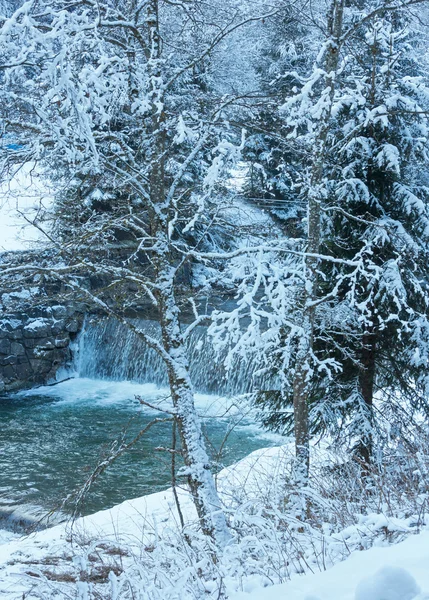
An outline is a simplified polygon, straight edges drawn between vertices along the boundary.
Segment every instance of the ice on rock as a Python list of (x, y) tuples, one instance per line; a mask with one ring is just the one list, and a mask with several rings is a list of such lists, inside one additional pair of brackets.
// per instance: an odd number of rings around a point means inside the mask
[(381, 569), (372, 576), (364, 579), (358, 584), (355, 595), (355, 600), (411, 600), (416, 599), (420, 592), (420, 589), (412, 575), (403, 568), (386, 566)]

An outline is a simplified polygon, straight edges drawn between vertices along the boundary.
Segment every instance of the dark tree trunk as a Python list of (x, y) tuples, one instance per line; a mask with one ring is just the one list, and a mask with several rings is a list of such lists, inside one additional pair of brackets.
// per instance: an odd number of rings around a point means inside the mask
[(373, 425), (373, 406), (374, 388), (376, 369), (376, 337), (375, 333), (366, 333), (363, 338), (363, 343), (361, 355), (361, 366), (359, 374), (359, 389), (364, 403), (366, 420), (359, 445), (359, 457), (362, 462), (364, 473), (367, 474), (372, 461), (373, 451), (373, 435), (372, 431)]

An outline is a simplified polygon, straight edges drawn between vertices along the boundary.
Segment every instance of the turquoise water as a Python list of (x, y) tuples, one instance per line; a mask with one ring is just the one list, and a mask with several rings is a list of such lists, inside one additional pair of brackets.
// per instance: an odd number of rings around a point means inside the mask
[[(58, 385), (0, 398), (0, 509), (14, 509), (25, 515), (53, 509), (82, 484), (113, 442), (123, 434), (130, 439), (153, 419), (164, 415), (141, 406), (135, 395), (140, 395), (150, 402), (168, 406), (168, 392), (153, 385), (103, 381), (77, 378)], [(158, 423), (130, 450), (105, 472), (86, 499), (82, 513), (87, 514), (110, 507), (127, 499), (144, 495), (164, 489), (170, 485), (171, 463), (169, 454), (155, 450), (157, 446), (171, 447), (171, 423)], [(231, 401), (207, 395), (197, 395), (196, 400), (198, 410), (202, 417), (208, 445), (217, 470), (236, 461), (258, 448), (272, 445), (276, 441), (254, 425), (250, 413), (243, 407), (237, 408)]]

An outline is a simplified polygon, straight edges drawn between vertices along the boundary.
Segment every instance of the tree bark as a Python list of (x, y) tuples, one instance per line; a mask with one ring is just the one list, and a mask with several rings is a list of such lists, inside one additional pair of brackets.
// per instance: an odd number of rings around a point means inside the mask
[(231, 538), (225, 517), (210, 468), (210, 463), (202, 433), (200, 420), (195, 408), (193, 387), (191, 382), (185, 344), (180, 328), (179, 311), (175, 296), (176, 259), (170, 242), (169, 221), (171, 208), (166, 200), (166, 182), (165, 163), (168, 152), (165, 110), (165, 102), (161, 54), (162, 50), (158, 19), (158, 0), (150, 0), (147, 7), (149, 94), (151, 105), (151, 117), (148, 125), (151, 141), (148, 159), (150, 164), (149, 181), (149, 217), (152, 235), (154, 239), (151, 261), (154, 269), (157, 288), (155, 295), (157, 300), (162, 339), (162, 344), (169, 358), (166, 364), (175, 417), (180, 438), (189, 487), (196, 509), (203, 533), (213, 541), (215, 546), (214, 560), (218, 560), (218, 555)]
[(358, 379), (360, 392), (364, 403), (365, 413), (365, 429), (362, 434), (358, 449), (363, 468), (363, 474), (367, 475), (372, 461), (373, 449), (373, 436), (372, 432), (373, 424), (373, 404), (374, 388), (376, 369), (376, 335), (373, 333), (366, 333), (363, 338), (363, 343), (361, 355), (361, 366)]
[(160, 318), (163, 346), (172, 359), (167, 366), (169, 383), (184, 459), (189, 487), (192, 495), (203, 533), (213, 540), (218, 550), (222, 550), (231, 538), (228, 529), (225, 517), (210, 468), (210, 463), (203, 436), (199, 417), (195, 408), (193, 387), (191, 382), (185, 344), (180, 329), (178, 315), (179, 311), (174, 296), (174, 291), (171, 286), (166, 286), (165, 290), (159, 298), (160, 302)]
[(305, 484), (308, 478), (310, 461), (309, 443), (310, 439), (309, 426), (309, 398), (312, 374), (311, 367), (314, 339), (315, 315), (316, 311), (315, 303), (318, 293), (318, 267), (319, 261), (316, 255), (320, 252), (321, 238), (321, 206), (323, 199), (326, 145), (330, 128), (330, 121), (335, 89), (335, 78), (338, 67), (340, 41), (343, 30), (344, 0), (332, 0), (328, 18), (328, 41), (325, 62), (325, 78), (326, 86), (329, 90), (329, 101), (321, 117), (316, 139), (311, 171), (310, 187), (308, 195), (308, 230), (307, 255), (305, 261), (305, 287), (303, 295), (303, 315), (302, 334), (298, 344), (293, 385), (294, 428), (295, 437), (296, 469), (298, 482)]

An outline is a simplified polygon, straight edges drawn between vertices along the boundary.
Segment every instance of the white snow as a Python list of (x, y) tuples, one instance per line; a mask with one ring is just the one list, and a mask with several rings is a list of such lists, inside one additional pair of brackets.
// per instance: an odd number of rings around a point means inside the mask
[(18, 300), (24, 300), (29, 301), (33, 296), (39, 292), (39, 287), (31, 287), (31, 288), (9, 293), (2, 294), (1, 298), (1, 302), (7, 307), (13, 303)]
[[(425, 531), (418, 535), (410, 537), (400, 544), (384, 547), (375, 547), (363, 552), (356, 551), (345, 561), (325, 571), (312, 575), (298, 576), (287, 583), (263, 589), (256, 589), (251, 593), (238, 593), (232, 596), (230, 600), (376, 600), (429, 600), (429, 532)], [(419, 587), (426, 591), (419, 593)]]
[(20, 537), (19, 534), (4, 530), (0, 529), (0, 545), (5, 544), (11, 541)]
[[(355, 551), (345, 560), (324, 571), (302, 575), (294, 574), (290, 582), (267, 587), (267, 581), (258, 576), (246, 579), (240, 589), (239, 581), (226, 581), (230, 600), (429, 600), (429, 530), (425, 529), (420, 534), (411, 536), (396, 545), (377, 546), (365, 551)], [(111, 540), (126, 539), (129, 546), (138, 545), (150, 535), (151, 523), (159, 534), (163, 529), (174, 527), (178, 517), (171, 489), (128, 501), (112, 508), (78, 520), (74, 527), (74, 538)], [(66, 538), (70, 536), (70, 529), (63, 524), (24, 538), (14, 539), (7, 535), (0, 539), (0, 588), (0, 600), (14, 600), (29, 588), (28, 578), (22, 577), (31, 565), (42, 563), (48, 557), (70, 554), (72, 548)], [(228, 493), (228, 489), (237, 484), (257, 492), (257, 486), (265, 485), (274, 474), (273, 469), (278, 469), (282, 459), (289, 451), (287, 447), (257, 451), (233, 467), (225, 469), (218, 477), (220, 490)], [(179, 490), (181, 506), (188, 519), (195, 519), (195, 512), (191, 500), (185, 491)], [(248, 476), (256, 467), (257, 471), (253, 478)]]
[(51, 322), (47, 319), (39, 318), (33, 320), (23, 328), (27, 331), (36, 331), (44, 327), (49, 324)]
[(13, 329), (11, 330), (18, 329), (22, 324), (22, 322), (16, 319), (1, 319), (0, 322), (0, 328), (8, 328)]
[(358, 585), (356, 591), (355, 600), (413, 600), (420, 593), (420, 589), (411, 574), (401, 567), (395, 567), (385, 566), (373, 575), (361, 581)]
[(227, 182), (227, 187), (234, 191), (238, 193), (242, 193), (248, 174), (249, 168), (248, 163), (242, 161), (238, 161), (230, 171), (230, 176)]

